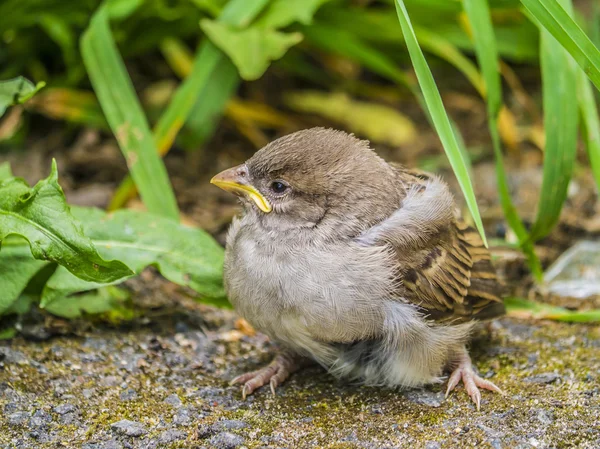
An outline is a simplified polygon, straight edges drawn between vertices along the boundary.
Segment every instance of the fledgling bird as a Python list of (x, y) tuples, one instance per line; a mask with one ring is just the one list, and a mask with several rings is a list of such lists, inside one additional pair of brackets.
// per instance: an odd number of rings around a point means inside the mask
[(273, 391), (308, 358), (316, 361), (334, 375), (373, 385), (411, 387), (440, 381), (445, 368), (451, 371), (446, 395), (461, 381), (479, 410), (481, 397), (479, 388), (501, 392), (497, 386), (475, 374), (465, 345), (476, 322), (497, 317), (505, 312), (498, 282), (487, 251), (476, 231), (461, 222), (448, 186), (437, 177), (387, 163), (369, 147), (369, 143), (341, 131), (315, 127), (288, 135), (265, 146), (245, 163), (217, 174), (210, 182), (239, 196), (245, 208), (244, 215), (234, 220), (227, 236), (224, 277), (226, 291), (237, 312), (256, 328), (281, 344), (283, 349), (266, 368), (239, 376), (231, 382), (242, 384), (243, 397), (268, 383)]

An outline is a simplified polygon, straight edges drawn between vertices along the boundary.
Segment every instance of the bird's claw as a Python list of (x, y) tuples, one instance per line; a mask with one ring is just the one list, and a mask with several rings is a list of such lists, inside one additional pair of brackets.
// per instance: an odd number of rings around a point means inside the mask
[(268, 366), (253, 372), (243, 374), (233, 379), (229, 385), (240, 384), (244, 384), (242, 388), (242, 396), (244, 400), (257, 389), (269, 383), (271, 394), (276, 395), (275, 389), (288, 378), (290, 374), (298, 368), (298, 364), (292, 357), (285, 355), (278, 355)]
[(459, 365), (452, 373), (449, 379), (445, 396), (447, 398), (462, 379), (467, 393), (475, 404), (478, 411), (480, 410), (481, 398), (481, 393), (479, 388), (486, 389), (504, 395), (504, 392), (492, 382), (482, 378), (474, 372), (470, 359), (468, 356), (462, 360)]

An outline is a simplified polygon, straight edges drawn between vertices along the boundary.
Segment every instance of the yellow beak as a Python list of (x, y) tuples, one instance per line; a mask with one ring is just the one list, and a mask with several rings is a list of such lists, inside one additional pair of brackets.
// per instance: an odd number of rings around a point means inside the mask
[(271, 212), (272, 207), (268, 200), (253, 186), (249, 182), (248, 170), (246, 165), (243, 164), (226, 170), (216, 175), (211, 179), (210, 183), (213, 184), (222, 189), (237, 195), (244, 195), (251, 199), (261, 211), (267, 213)]

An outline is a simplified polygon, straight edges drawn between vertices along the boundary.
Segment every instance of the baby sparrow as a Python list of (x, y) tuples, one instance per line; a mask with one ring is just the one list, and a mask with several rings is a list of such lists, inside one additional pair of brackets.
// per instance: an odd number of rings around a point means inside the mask
[(466, 390), (479, 409), (481, 397), (478, 387), (499, 392), (499, 387), (475, 374), (465, 345), (475, 323), (502, 315), (505, 311), (489, 253), (477, 232), (459, 221), (451, 192), (440, 178), (387, 163), (369, 148), (369, 144), (341, 131), (314, 128), (287, 135), (265, 146), (245, 163), (217, 174), (210, 183), (239, 196), (246, 210), (242, 217), (233, 221), (227, 237), (224, 278), (226, 291), (237, 312), (255, 327), (282, 345), (283, 349), (266, 368), (239, 376), (231, 382), (243, 384), (243, 397), (269, 382), (272, 391), (309, 358), (315, 360), (332, 374), (372, 385), (411, 387), (440, 381), (444, 369), (451, 369), (446, 395), (462, 380)]

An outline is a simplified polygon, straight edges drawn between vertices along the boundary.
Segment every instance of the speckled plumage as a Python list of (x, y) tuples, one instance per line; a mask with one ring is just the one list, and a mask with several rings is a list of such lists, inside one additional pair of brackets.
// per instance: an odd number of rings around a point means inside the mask
[[(266, 214), (244, 197), (245, 214), (233, 222), (228, 236), (225, 265), (225, 283), (229, 298), (241, 316), (285, 347), (289, 358), (298, 355), (314, 359), (335, 375), (375, 385), (414, 386), (438, 381), (445, 368), (464, 364), (468, 357), (465, 347), (473, 323), (500, 315), (505, 311), (499, 295), (501, 290), (490, 262), (490, 258), (477, 233), (463, 224), (458, 217), (453, 199), (445, 183), (436, 177), (388, 164), (369, 148), (368, 143), (340, 131), (317, 128), (295, 133), (272, 142), (247, 161), (242, 172), (274, 208)], [(270, 187), (274, 181), (282, 181), (289, 187), (284, 194), (274, 192)]]

